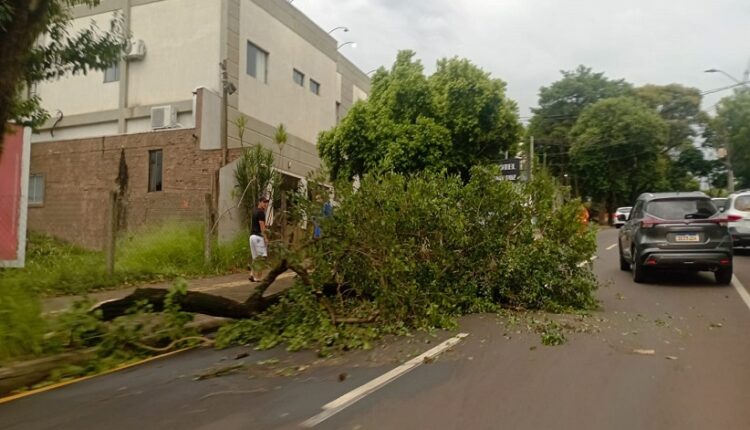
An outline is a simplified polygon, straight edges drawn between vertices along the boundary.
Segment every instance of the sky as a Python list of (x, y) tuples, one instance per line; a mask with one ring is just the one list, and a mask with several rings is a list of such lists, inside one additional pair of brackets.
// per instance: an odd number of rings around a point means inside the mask
[[(582, 64), (615, 79), (623, 78), (636, 85), (677, 83), (705, 90), (711, 90), (733, 84), (730, 78), (717, 73), (703, 73), (706, 69), (717, 68), (741, 80), (750, 59), (750, 0), (402, 0), (293, 0), (293, 4), (326, 31), (339, 26), (349, 27), (349, 33), (338, 30), (331, 34), (341, 43), (354, 41), (357, 47), (345, 46), (340, 50), (366, 73), (383, 65), (390, 67), (400, 49), (414, 49), (429, 75), (434, 71), (436, 59), (455, 56), (464, 57), (507, 83), (507, 95), (518, 103), (520, 116), (524, 119), (531, 115), (530, 108), (537, 106), (539, 89), (559, 79), (561, 70), (571, 70)], [(705, 96), (704, 107), (711, 113), (716, 102), (731, 90)]]

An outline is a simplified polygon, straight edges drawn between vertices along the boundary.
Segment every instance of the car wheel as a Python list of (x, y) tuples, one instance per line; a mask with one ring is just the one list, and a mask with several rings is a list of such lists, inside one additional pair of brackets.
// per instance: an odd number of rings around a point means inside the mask
[(618, 245), (619, 255), (620, 266), (620, 270), (625, 271), (629, 271), (631, 267), (629, 262), (624, 258), (621, 245)]
[(631, 270), (633, 281), (636, 283), (645, 283), (646, 279), (645, 267), (639, 263), (640, 258), (635, 249), (631, 252), (632, 258)]
[(717, 284), (722, 285), (728, 285), (732, 282), (733, 273), (732, 266), (727, 268), (720, 268), (714, 273)]

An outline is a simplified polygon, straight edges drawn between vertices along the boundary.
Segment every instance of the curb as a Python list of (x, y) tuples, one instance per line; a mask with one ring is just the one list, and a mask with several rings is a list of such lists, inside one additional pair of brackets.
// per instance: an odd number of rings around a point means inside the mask
[[(86, 376), (69, 381), (14, 395), (10, 393), (35, 385), (49, 378), (53, 371), (65, 366), (84, 363), (96, 356), (96, 349), (92, 348), (64, 353), (30, 360), (11, 363), (6, 366), (0, 367), (0, 396), (9, 396), (0, 398), (0, 404), (43, 391), (47, 391), (77, 382), (136, 366), (150, 361), (194, 348), (190, 347), (147, 358), (143, 360), (95, 374)], [(233, 320), (226, 318), (201, 316), (185, 326), (197, 330), (203, 334), (215, 333), (221, 326)]]

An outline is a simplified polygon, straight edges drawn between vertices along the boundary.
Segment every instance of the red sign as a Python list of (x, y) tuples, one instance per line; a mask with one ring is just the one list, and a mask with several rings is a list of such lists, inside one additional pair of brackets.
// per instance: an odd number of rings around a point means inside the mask
[(14, 267), (23, 266), (26, 228), (28, 175), (29, 157), (29, 134), (20, 126), (12, 125), (4, 137), (3, 151), (0, 155), (0, 267)]

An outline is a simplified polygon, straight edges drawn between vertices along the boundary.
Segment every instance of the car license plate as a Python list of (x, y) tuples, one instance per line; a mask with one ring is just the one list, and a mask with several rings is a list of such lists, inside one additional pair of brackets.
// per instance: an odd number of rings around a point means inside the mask
[(689, 243), (694, 242), (700, 242), (700, 238), (698, 234), (679, 234), (675, 235), (675, 241), (678, 242), (685, 242)]

